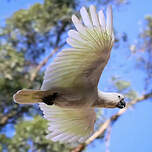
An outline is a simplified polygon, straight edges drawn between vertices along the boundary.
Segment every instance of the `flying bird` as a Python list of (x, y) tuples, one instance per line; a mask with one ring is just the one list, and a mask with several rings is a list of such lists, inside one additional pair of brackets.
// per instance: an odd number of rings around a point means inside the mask
[(13, 97), (15, 102), (21, 104), (30, 104), (39, 103), (40, 108), (43, 112), (44, 116), (48, 121), (48, 133), (47, 138), (56, 141), (67, 143), (82, 142), (86, 140), (93, 132), (96, 118), (96, 114), (94, 110), (96, 107), (105, 108), (124, 108), (125, 106), (124, 96), (122, 94), (109, 92), (103, 92), (98, 89), (98, 83), (103, 70), (107, 63), (109, 59), (114, 40), (112, 10), (111, 6), (108, 6), (106, 13), (106, 20), (102, 9), (97, 14), (95, 6), (91, 5), (88, 12), (85, 7), (80, 8), (80, 13), (82, 20), (75, 15), (72, 16), (72, 21), (75, 27), (75, 29), (70, 30), (68, 33), (67, 43), (71, 46), (69, 48), (65, 49), (58, 53), (56, 57), (47, 68), (44, 76), (44, 80), (42, 85), (41, 90), (29, 90), (24, 89), (17, 92)]

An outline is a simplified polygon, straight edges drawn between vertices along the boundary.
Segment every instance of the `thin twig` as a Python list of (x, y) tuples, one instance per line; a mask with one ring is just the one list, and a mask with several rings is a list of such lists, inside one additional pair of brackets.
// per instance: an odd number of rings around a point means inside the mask
[(106, 148), (105, 152), (110, 152), (109, 145), (110, 147), (110, 142), (111, 134), (112, 126), (110, 125), (107, 129), (107, 133), (105, 139), (105, 144)]
[(93, 142), (96, 138), (104, 134), (105, 130), (111, 125), (114, 124), (119, 117), (128, 110), (128, 108), (135, 104), (139, 102), (147, 99), (151, 97), (152, 97), (152, 92), (149, 93), (144, 95), (136, 99), (131, 101), (127, 104), (126, 108), (122, 109), (120, 109), (117, 113), (113, 115), (103, 123), (97, 131), (89, 138), (83, 143), (78, 145), (76, 148), (71, 151), (72, 152), (82, 152), (82, 150), (84, 150), (86, 146)]

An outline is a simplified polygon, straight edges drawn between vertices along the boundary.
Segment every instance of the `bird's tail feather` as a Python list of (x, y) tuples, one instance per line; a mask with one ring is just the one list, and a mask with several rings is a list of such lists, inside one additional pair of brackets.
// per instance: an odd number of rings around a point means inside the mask
[(34, 90), (26, 89), (22, 89), (24, 90), (19, 90), (15, 95), (14, 93), (13, 99), (16, 103), (23, 104), (31, 104), (38, 103), (42, 102), (43, 97), (44, 97), (51, 94), (51, 93), (50, 91)]

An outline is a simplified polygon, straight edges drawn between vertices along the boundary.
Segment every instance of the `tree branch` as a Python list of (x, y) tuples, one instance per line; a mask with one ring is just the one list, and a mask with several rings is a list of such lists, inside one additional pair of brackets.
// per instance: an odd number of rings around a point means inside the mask
[(72, 152), (82, 152), (82, 150), (84, 150), (86, 146), (93, 142), (96, 138), (104, 134), (105, 130), (111, 125), (114, 124), (119, 117), (128, 110), (128, 108), (135, 104), (139, 102), (147, 99), (151, 97), (152, 97), (152, 92), (151, 92), (149, 93), (148, 93), (136, 99), (131, 101), (127, 104), (126, 108), (122, 109), (120, 109), (117, 113), (113, 115), (103, 123), (97, 131), (89, 138), (83, 143), (78, 145), (76, 148), (71, 151)]
[(44, 59), (36, 68), (34, 72), (31, 74), (31, 79), (30, 80), (32, 83), (35, 79), (37, 74), (40, 70), (48, 61), (59, 49), (58, 47), (56, 48), (45, 58)]
[(63, 47), (66, 43), (67, 42), (62, 42), (64, 43), (60, 44), (60, 46), (55, 48), (53, 51), (52, 49), (52, 51), (47, 57), (43, 59), (43, 61), (39, 64), (38, 65), (35, 70), (31, 75), (30, 81), (33, 82), (35, 79), (37, 75), (37, 74), (44, 65), (46, 65), (46, 64), (51, 57), (56, 53), (60, 50), (59, 49)]
[(22, 107), (18, 108), (20, 107), (14, 108), (10, 113), (10, 111), (4, 115), (1, 115), (0, 118), (0, 129), (7, 124), (10, 119), (12, 118), (14, 118), (10, 121), (13, 122), (17, 119), (15, 118), (19, 116), (23, 113), (29, 112), (28, 111), (28, 107), (26, 106), (24, 107)]
[(107, 133), (105, 139), (105, 144), (106, 148), (105, 152), (110, 152), (109, 146), (110, 148), (110, 142), (111, 134), (112, 126), (110, 125), (107, 129)]

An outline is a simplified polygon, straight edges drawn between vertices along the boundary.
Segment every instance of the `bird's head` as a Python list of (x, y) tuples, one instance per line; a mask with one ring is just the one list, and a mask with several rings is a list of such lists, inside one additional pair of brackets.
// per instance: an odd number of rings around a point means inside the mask
[(98, 94), (98, 103), (97, 108), (99, 104), (99, 107), (111, 108), (115, 108), (117, 107), (122, 109), (123, 108), (127, 105), (126, 104), (124, 100), (125, 98), (122, 94), (118, 93), (113, 93), (109, 92), (111, 93), (103, 92), (99, 91)]
[(125, 97), (121, 94), (117, 93), (112, 93), (111, 92), (114, 103), (116, 103), (116, 107), (120, 108), (121, 109), (125, 107), (126, 105), (125, 100), (124, 102)]

